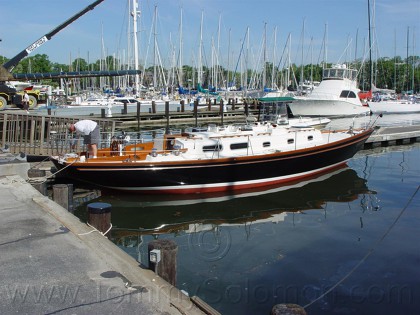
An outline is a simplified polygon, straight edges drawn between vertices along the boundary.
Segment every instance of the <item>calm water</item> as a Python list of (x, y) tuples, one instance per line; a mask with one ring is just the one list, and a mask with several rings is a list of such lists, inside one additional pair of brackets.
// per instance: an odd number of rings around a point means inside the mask
[[(266, 191), (248, 191), (240, 195), (220, 196), (211, 195), (187, 199), (178, 198), (113, 195), (100, 197), (92, 201), (110, 202), (113, 206), (112, 221), (115, 228), (112, 233), (113, 241), (142, 263), (147, 266), (147, 244), (155, 237), (173, 239), (178, 245), (178, 264), (177, 287), (201, 298), (223, 314), (269, 314), (273, 305), (280, 303), (295, 303), (306, 307), (308, 314), (420, 314), (420, 167), (420, 142), (416, 144), (363, 151), (350, 161), (347, 167), (310, 181), (297, 183), (289, 188), (273, 188)], [(75, 213), (84, 219), (86, 206), (82, 204)]]

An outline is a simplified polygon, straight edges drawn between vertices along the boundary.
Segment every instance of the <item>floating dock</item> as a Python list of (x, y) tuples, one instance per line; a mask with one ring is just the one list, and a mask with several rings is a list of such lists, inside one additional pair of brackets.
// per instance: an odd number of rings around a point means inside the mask
[(388, 146), (420, 142), (420, 125), (414, 125), (412, 126), (386, 127), (381, 127), (374, 132), (365, 143), (365, 148), (369, 148), (383, 146)]

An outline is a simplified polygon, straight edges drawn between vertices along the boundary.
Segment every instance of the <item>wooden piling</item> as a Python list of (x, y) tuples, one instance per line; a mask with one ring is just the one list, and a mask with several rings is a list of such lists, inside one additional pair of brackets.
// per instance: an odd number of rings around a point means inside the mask
[(245, 98), (244, 103), (245, 116), (248, 117), (249, 115), (249, 109), (247, 100)]
[(57, 184), (53, 185), (53, 201), (60, 205), (64, 208), (71, 212), (73, 212), (73, 184)]
[(195, 99), (194, 102), (194, 109), (195, 125), (197, 128), (198, 124), (198, 99)]
[(152, 113), (154, 113), (155, 115), (156, 111), (156, 102), (154, 101), (152, 101)]
[(136, 113), (137, 121), (137, 132), (140, 132), (140, 112), (141, 104), (138, 100), (136, 103), (137, 104), (137, 108), (135, 109), (137, 109)]
[[(176, 269), (177, 253), (178, 247), (176, 243), (172, 240), (166, 239), (159, 239), (151, 241), (148, 245), (149, 268), (165, 280), (174, 286), (176, 286)], [(154, 263), (150, 262), (150, 252), (153, 250), (160, 250), (160, 262)]]
[(39, 182), (35, 182), (30, 184), (43, 195), (46, 196), (48, 195), (47, 183), (46, 181), (43, 181)]
[(222, 127), (224, 123), (223, 119), (224, 117), (224, 101), (222, 98), (220, 101), (220, 108), (219, 112), (220, 110), (221, 122)]
[(28, 177), (30, 178), (45, 177), (46, 175), (46, 171), (44, 170), (32, 168), (28, 170)]
[(169, 113), (169, 101), (165, 101), (165, 109), (166, 125), (166, 134), (169, 134), (170, 116)]
[(103, 233), (107, 232), (111, 225), (111, 215), (112, 205), (108, 203), (98, 202), (94, 202), (96, 203), (91, 203), (87, 205), (88, 215), (88, 223), (99, 231)]
[(182, 99), (180, 102), (181, 108), (181, 112), (184, 112), (185, 110), (185, 100)]
[(304, 308), (296, 304), (278, 304), (272, 307), (271, 315), (305, 315), (307, 314)]

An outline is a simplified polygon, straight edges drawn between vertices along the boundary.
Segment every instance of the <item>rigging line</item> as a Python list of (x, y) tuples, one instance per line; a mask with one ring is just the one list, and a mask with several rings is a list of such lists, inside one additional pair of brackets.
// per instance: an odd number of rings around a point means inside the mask
[(42, 181), (38, 181), (33, 179), (29, 179), (28, 182), (36, 182), (41, 184), (46, 182), (46, 181), (62, 171), (72, 165), (78, 161), (78, 159), (75, 159), (74, 161), (61, 169), (54, 173), (48, 176), (42, 177)]
[(414, 198), (419, 191), (420, 189), (420, 185), (419, 185), (408, 201), (407, 203), (402, 209), (396, 218), (380, 239), (377, 240), (373, 247), (369, 249), (369, 250), (366, 254), (348, 273), (339, 281), (329, 289), (317, 298), (304, 306), (302, 307), (305, 309), (321, 299), (332, 291), (349, 277), (350, 277), (357, 268), (373, 253), (375, 249), (385, 238), (390, 232), (391, 230), (396, 224), (405, 211), (411, 203)]

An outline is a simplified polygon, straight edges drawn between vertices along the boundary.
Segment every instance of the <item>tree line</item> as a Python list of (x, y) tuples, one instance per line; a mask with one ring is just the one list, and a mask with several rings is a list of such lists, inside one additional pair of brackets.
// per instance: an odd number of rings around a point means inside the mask
[[(206, 88), (212, 86), (217, 82), (221, 86), (235, 85), (238, 87), (244, 84), (244, 79), (249, 85), (252, 79), (259, 78), (256, 87), (261, 87), (261, 73), (265, 70), (265, 76), (266, 88), (273, 84), (278, 87), (287, 85), (296, 88), (299, 83), (305, 81), (322, 81), (322, 69), (332, 65), (309, 64), (302, 67), (293, 63), (289, 69), (281, 69), (267, 61), (264, 69), (254, 70), (249, 69), (244, 73), (239, 73), (225, 68), (219, 65), (215, 67), (203, 67), (203, 74), (202, 85)], [(420, 92), (420, 56), (411, 56), (407, 58), (398, 57), (392, 58), (380, 58), (371, 63), (358, 60), (350, 64), (351, 68), (359, 70), (359, 88), (364, 91), (369, 90), (371, 81), (378, 88), (394, 89), (398, 93), (409, 91)], [(108, 56), (104, 60), (99, 59), (92, 63), (88, 63), (84, 58), (76, 58), (69, 64), (63, 64), (50, 61), (47, 54), (37, 54), (24, 59), (13, 69), (13, 73), (44, 73), (55, 72), (116, 70), (127, 69), (128, 65), (122, 65), (120, 61), (112, 56)], [(197, 69), (188, 65), (184, 65), (181, 72), (174, 69), (160, 69), (159, 73), (169, 78), (172, 71), (174, 80), (165, 81), (167, 85), (176, 86), (181, 82), (186, 86), (198, 81), (197, 76)], [(144, 70), (143, 85), (152, 86), (156, 77), (153, 73), (156, 68), (152, 66)], [(39, 83), (58, 86), (59, 79), (46, 79)], [(0, 63), (4, 64), (8, 59), (0, 55)], [(288, 81), (284, 81), (286, 73), (291, 74)], [(215, 75), (220, 79), (215, 81)]]

